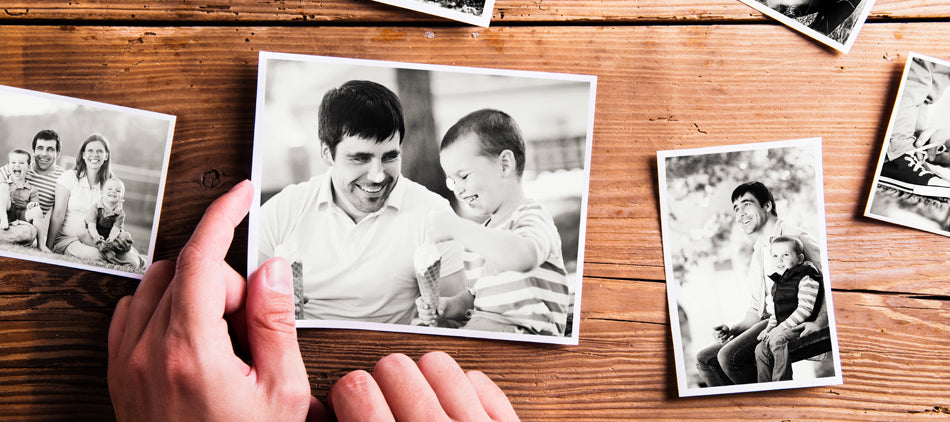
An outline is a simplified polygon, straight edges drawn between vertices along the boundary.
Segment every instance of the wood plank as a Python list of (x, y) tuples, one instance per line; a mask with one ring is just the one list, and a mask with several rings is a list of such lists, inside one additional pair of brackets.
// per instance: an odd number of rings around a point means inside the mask
[[(948, 58), (946, 23), (868, 25), (850, 55), (836, 55), (783, 28), (771, 26), (748, 26), (496, 28), (432, 28), (432, 39), (419, 28), (264, 28), (0, 27), (0, 52), (9, 59), (0, 64), (0, 83), (179, 115), (157, 247), (157, 258), (173, 258), (212, 199), (249, 174), (257, 52), (262, 49), (325, 55), (590, 74), (599, 75), (586, 252), (587, 276), (664, 280), (655, 183), (655, 154), (657, 150), (821, 136), (825, 138), (825, 194), (833, 284), (837, 288), (945, 294), (942, 277), (950, 267), (950, 240), (859, 217), (870, 185), (870, 169), (876, 160), (907, 51), (914, 50)], [(228, 260), (242, 269), (245, 246), (235, 244)], [(38, 265), (60, 276), (71, 277), (68, 270)], [(921, 240), (933, 246), (930, 254), (917, 253)], [(246, 227), (236, 237), (245, 239)]]
[[(393, 22), (408, 24), (432, 23), (458, 26), (462, 24), (408, 10), (370, 1), (340, 0), (321, 1), (291, 0), (274, 2), (209, 0), (189, 1), (164, 0), (145, 2), (130, 0), (100, 0), (77, 2), (62, 0), (45, 1), (39, 6), (32, 1), (0, 1), (4, 19), (9, 21), (68, 20), (72, 21), (200, 22), (237, 23), (256, 25), (265, 22), (277, 24), (316, 24), (329, 23), (350, 24)], [(584, 24), (713, 22), (734, 21), (765, 21), (766, 17), (743, 3), (733, 0), (711, 0), (639, 1), (634, 4), (625, 0), (578, 1), (566, 0), (550, 0), (542, 2), (530, 0), (497, 0), (491, 25), (498, 26), (523, 23), (552, 22), (576, 22)], [(893, 19), (940, 19), (948, 15), (948, 5), (920, 0), (878, 0), (872, 10), (870, 20)]]
[[(319, 330), (301, 330), (301, 344), (316, 394), (322, 397), (330, 384), (349, 369), (366, 369), (387, 352), (403, 352), (415, 356), (434, 349), (449, 351), (467, 368), (486, 370), (511, 396), (524, 420), (689, 419), (707, 415), (725, 420), (802, 419), (847, 420), (945, 416), (950, 324), (945, 276), (950, 268), (950, 239), (859, 218), (870, 184), (869, 169), (876, 161), (907, 50), (950, 58), (950, 23), (873, 23), (864, 28), (851, 54), (837, 55), (778, 25), (718, 25), (586, 27), (448, 28), (363, 27), (239, 28), (205, 27), (0, 26), (0, 83), (178, 115), (157, 249), (159, 258), (174, 257), (209, 203), (249, 173), (258, 50), (461, 65), (596, 74), (599, 78), (589, 213), (581, 346), (563, 347), (384, 333)], [(815, 136), (824, 136), (825, 195), (834, 296), (846, 385), (699, 399), (675, 399), (657, 203), (655, 151)], [(89, 419), (110, 418), (111, 411), (98, 383), (98, 399), (66, 398), (105, 366), (106, 332), (111, 305), (135, 286), (131, 280), (2, 258), (0, 270), (0, 415), (39, 415), (34, 403), (51, 403), (52, 413), (35, 419), (67, 419), (72, 411)], [(246, 246), (234, 245), (228, 260), (241, 269)], [(43, 392), (25, 388), (23, 379), (32, 377)]]
[[(950, 334), (946, 302), (895, 295), (883, 297), (874, 294), (841, 292), (834, 293), (845, 385), (705, 398), (676, 399), (669, 326), (665, 316), (665, 291), (659, 283), (593, 279), (588, 287), (580, 345), (568, 347), (416, 335), (338, 330), (300, 330), (300, 341), (314, 393), (323, 400), (330, 385), (346, 372), (356, 369), (372, 370), (372, 363), (389, 353), (400, 352), (416, 357), (432, 350), (444, 350), (455, 356), (464, 368), (485, 371), (508, 393), (523, 420), (691, 419), (706, 414), (722, 420), (809, 419), (836, 420), (887, 419), (892, 420), (934, 416), (933, 408), (946, 407), (946, 391), (950, 391), (950, 380), (945, 377), (950, 365), (943, 357), (950, 352)], [(92, 412), (94, 404), (104, 417), (112, 411), (107, 401), (72, 399), (91, 396), (90, 389), (105, 395), (101, 380), (88, 387), (83, 381), (105, 373), (104, 325), (90, 330), (61, 322), (34, 325), (2, 322), (0, 330), (0, 409), (13, 409), (47, 402), (64, 416), (74, 409)], [(41, 342), (44, 347), (29, 351), (30, 342)], [(48, 337), (57, 337), (59, 344), (51, 349)]]

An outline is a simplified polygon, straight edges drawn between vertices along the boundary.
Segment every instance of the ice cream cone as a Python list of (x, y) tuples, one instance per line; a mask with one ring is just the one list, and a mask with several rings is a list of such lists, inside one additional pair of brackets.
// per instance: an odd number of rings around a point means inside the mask
[(414, 263), (415, 273), (422, 300), (428, 308), (438, 311), (439, 305), (439, 281), (441, 269), (441, 255), (436, 247), (432, 244), (427, 243), (419, 247), (415, 253), (414, 258)]

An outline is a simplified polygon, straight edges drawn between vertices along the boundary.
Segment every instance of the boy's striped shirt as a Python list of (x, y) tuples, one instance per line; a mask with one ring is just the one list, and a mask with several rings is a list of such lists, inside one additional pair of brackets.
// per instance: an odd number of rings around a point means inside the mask
[(513, 212), (510, 218), (505, 221), (489, 224), (494, 229), (512, 231), (530, 240), (536, 252), (537, 261), (532, 269), (526, 272), (510, 271), (492, 272), (490, 264), (484, 269), (479, 268), (477, 254), (466, 254), (466, 272), (470, 277), (480, 275), (472, 284), (470, 289), (475, 297), (473, 315), (517, 326), (522, 333), (564, 336), (571, 298), (561, 251), (561, 240), (552, 219), (536, 201), (528, 200)]

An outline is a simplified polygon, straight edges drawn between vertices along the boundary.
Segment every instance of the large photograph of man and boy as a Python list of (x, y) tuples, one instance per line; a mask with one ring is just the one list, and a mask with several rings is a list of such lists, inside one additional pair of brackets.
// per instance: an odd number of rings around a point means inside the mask
[(911, 52), (905, 65), (902, 80), (886, 134), (865, 213), (869, 217), (950, 237), (950, 62)]
[(658, 152), (661, 225), (679, 396), (692, 396), (838, 384), (842, 382), (830, 286), (825, 229), (820, 138), (801, 140)]
[(0, 86), (0, 207), (0, 255), (125, 276), (140, 279), (152, 257), (165, 176), (175, 120), (172, 116), (15, 88)]
[(566, 344), (577, 344), (595, 85), (595, 77), (588, 76), (373, 61), (263, 52), (260, 63), (252, 180), (260, 191), (259, 202), (251, 211), (249, 237), (249, 273), (274, 256), (286, 259), (293, 269), (298, 327), (352, 328)]

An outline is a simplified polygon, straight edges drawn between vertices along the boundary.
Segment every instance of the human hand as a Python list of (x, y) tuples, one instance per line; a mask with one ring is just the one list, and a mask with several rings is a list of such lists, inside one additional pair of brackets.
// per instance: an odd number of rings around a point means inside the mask
[(769, 337), (769, 333), (770, 331), (769, 329), (765, 329), (759, 333), (757, 337), (758, 342), (759, 341), (767, 341)]
[(721, 324), (714, 327), (714, 334), (720, 343), (725, 343), (731, 336), (731, 331), (729, 326), (725, 324)]
[[(155, 262), (147, 271), (134, 295), (122, 298), (117, 305), (109, 331), (108, 385), (118, 421), (182, 420), (219, 421), (304, 420), (310, 410), (312, 418), (329, 419), (323, 406), (310, 395), (308, 378), (297, 343), (293, 311), (293, 294), (289, 266), (281, 259), (271, 259), (251, 276), (248, 283), (224, 261), (235, 228), (247, 213), (254, 193), (250, 183), (245, 181), (211, 204), (175, 263), (168, 261)], [(234, 354), (225, 316), (241, 309), (242, 325), (253, 364), (249, 366)]]
[(420, 295), (415, 302), (419, 319), (424, 326), (436, 326), (438, 321), (439, 317), (445, 313), (446, 305), (446, 300), (439, 300), (438, 309), (433, 309)]
[(504, 392), (484, 374), (478, 371), (465, 372), (450, 356), (442, 352), (431, 352), (421, 357), (417, 363), (405, 355), (395, 354), (384, 357), (376, 364), (372, 375), (364, 371), (355, 371), (348, 374), (335, 383), (328, 396), (329, 405), (340, 422), (357, 421), (406, 421), (427, 420), (480, 421), (515, 421), (519, 420)]
[(26, 208), (27, 209), (31, 209), (36, 207), (40, 205), (36, 202), (34, 201), (32, 202), (28, 202)]
[(815, 333), (821, 330), (821, 327), (817, 323), (813, 322), (804, 322), (795, 328), (801, 327), (801, 332), (798, 336), (803, 337)]

